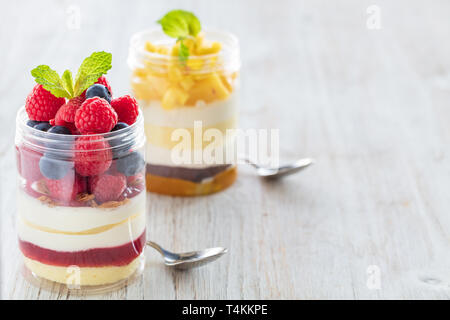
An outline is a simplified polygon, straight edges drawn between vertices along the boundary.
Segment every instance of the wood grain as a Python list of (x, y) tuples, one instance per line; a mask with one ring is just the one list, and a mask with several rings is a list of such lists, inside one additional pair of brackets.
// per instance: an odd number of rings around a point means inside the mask
[[(448, 1), (303, 1), (132, 1), (43, 1), (2, 2), (0, 37), (0, 70), (1, 124), (0, 128), (1, 296), (5, 299), (69, 299), (88, 298), (117, 299), (333, 299), (337, 298), (352, 299), (450, 299), (450, 196), (449, 127), (450, 111), (450, 46), (448, 40), (450, 5)], [(58, 70), (77, 67), (77, 63), (94, 49), (113, 52), (113, 68), (108, 75), (116, 95), (129, 92), (129, 71), (126, 64), (129, 37), (135, 32), (150, 27), (165, 11), (179, 7), (194, 10), (205, 25), (231, 31), (240, 37), (242, 52), (241, 127), (246, 128), (280, 128), (280, 154), (285, 162), (307, 155), (317, 159), (316, 166), (300, 174), (275, 183), (265, 182), (255, 177), (250, 169), (243, 166), (235, 186), (220, 194), (192, 199), (148, 195), (148, 236), (168, 248), (181, 251), (218, 245), (229, 247), (229, 254), (210, 266), (187, 272), (178, 272), (165, 268), (156, 252), (148, 250), (144, 275), (126, 288), (101, 296), (73, 297), (62, 289), (50, 292), (32, 286), (23, 279), (15, 232), (15, 201), (14, 118), (33, 84), (29, 71), (38, 64), (50, 64)], [(381, 10), (381, 30), (369, 30), (366, 26), (367, 6), (377, 4)], [(67, 30), (67, 6), (79, 5), (82, 20), (80, 30)], [(380, 269), (380, 289), (369, 289), (367, 269), (372, 264)]]

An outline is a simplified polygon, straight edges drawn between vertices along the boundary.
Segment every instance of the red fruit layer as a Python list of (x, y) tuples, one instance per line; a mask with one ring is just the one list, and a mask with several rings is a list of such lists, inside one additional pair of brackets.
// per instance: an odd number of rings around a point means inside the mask
[(81, 251), (69, 252), (52, 250), (40, 247), (33, 244), (19, 239), (19, 245), (20, 249), (25, 256), (30, 259), (35, 260), (48, 265), (59, 266), (65, 266), (76, 265), (80, 267), (95, 267), (118, 266), (123, 266), (130, 263), (139, 256), (145, 247), (146, 237), (145, 229), (144, 232), (135, 240), (120, 246), (105, 248), (98, 248)]
[[(34, 198), (39, 198), (43, 196), (48, 196), (52, 200), (56, 202), (56, 205), (66, 207), (90, 207), (91, 203), (88, 201), (80, 201), (76, 200), (68, 201), (61, 201), (61, 199), (56, 198), (48, 194), (38, 190), (35, 185), (33, 188), (33, 182), (24, 180), (20, 185), (23, 190), (30, 196)], [(115, 200), (120, 201), (127, 199), (131, 199), (135, 197), (145, 190), (145, 186), (143, 182), (138, 184), (134, 184), (126, 187), (123, 193)]]
[(123, 174), (118, 173), (114, 175), (106, 174), (95, 176), (90, 178), (90, 190), (95, 196), (95, 200), (99, 202), (103, 202), (112, 201), (118, 200), (127, 187), (127, 183), (126, 178)]
[(98, 175), (108, 170), (112, 162), (112, 152), (109, 144), (102, 136), (82, 136), (77, 139), (75, 143), (75, 168), (78, 173), (83, 176), (91, 176)]
[(28, 181), (33, 182), (42, 179), (43, 177), (40, 171), (39, 164), (40, 158), (42, 157), (42, 153), (33, 150), (28, 147), (21, 145), (20, 147), (16, 146), (16, 155), (18, 172)]

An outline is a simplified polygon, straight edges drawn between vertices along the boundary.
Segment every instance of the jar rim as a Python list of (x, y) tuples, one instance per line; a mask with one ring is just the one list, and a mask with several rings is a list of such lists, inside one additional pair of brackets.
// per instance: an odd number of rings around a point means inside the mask
[[(113, 132), (88, 134), (63, 135), (55, 133), (44, 132), (29, 126), (26, 124), (29, 119), (25, 109), (25, 104), (17, 110), (16, 121), (16, 136), (20, 135), (23, 141), (29, 146), (37, 150), (64, 152), (70, 151), (73, 149), (69, 146), (74, 141), (81, 137), (93, 138), (94, 143), (96, 137), (99, 141), (101, 137), (106, 141), (110, 141), (116, 139), (124, 139), (129, 137), (128, 141), (135, 139), (142, 134), (145, 143), (145, 138), (143, 122), (144, 121), (142, 112), (140, 108), (138, 116), (135, 122), (131, 125)], [(67, 143), (67, 148), (52, 148), (47, 145), (56, 142), (63, 146)], [(90, 150), (91, 151), (95, 151), (107, 149), (121, 148), (124, 145), (116, 145), (109, 148)], [(71, 138), (70, 142), (60, 139), (65, 136)]]
[[(130, 47), (136, 49), (141, 53), (145, 53), (149, 57), (158, 59), (173, 60), (177, 60), (178, 58), (169, 54), (165, 54), (147, 51), (143, 45), (139, 46), (141, 38), (148, 36), (153, 34), (163, 36), (168, 40), (171, 40), (172, 42), (176, 42), (176, 39), (170, 37), (164, 34), (164, 32), (159, 28), (155, 27), (148, 29), (142, 30), (133, 34), (130, 40)], [(237, 50), (239, 53), (239, 41), (236, 35), (230, 32), (225, 31), (221, 31), (213, 29), (207, 29), (204, 33), (208, 35), (216, 34), (217, 35), (221, 35), (227, 37), (230, 42), (228, 45), (230, 46), (229, 50), (233, 51)], [(208, 59), (216, 57), (220, 55), (221, 51), (212, 54), (202, 55), (190, 55), (187, 59)]]
[[(160, 28), (152, 28), (135, 33), (130, 40), (129, 52), (127, 61), (128, 65), (132, 70), (142, 68), (146, 68), (146, 62), (150, 62), (154, 70), (158, 73), (165, 73), (170, 66), (175, 63), (180, 63), (179, 57), (168, 54), (153, 52), (149, 52), (145, 47), (145, 42), (150, 41), (156, 44), (171, 46), (175, 44), (176, 39), (168, 37)], [(217, 31), (212, 29), (204, 31), (206, 40), (219, 41), (222, 45), (221, 50), (216, 53), (201, 55), (190, 55), (185, 62), (189, 65), (189, 61), (203, 61), (204, 65), (209, 67), (197, 69), (188, 68), (189, 73), (194, 74), (201, 74), (208, 73), (220, 70), (226, 70), (232, 72), (239, 71), (241, 66), (240, 55), (239, 40), (234, 34), (223, 31)]]

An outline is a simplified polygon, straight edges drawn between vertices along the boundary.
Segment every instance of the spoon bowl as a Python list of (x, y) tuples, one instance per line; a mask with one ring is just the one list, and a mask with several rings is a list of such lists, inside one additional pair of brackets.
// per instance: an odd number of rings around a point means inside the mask
[(196, 251), (180, 253), (174, 253), (166, 250), (156, 243), (151, 241), (147, 241), (147, 245), (157, 250), (163, 256), (165, 265), (171, 267), (178, 269), (188, 269), (202, 266), (211, 262), (219, 258), (223, 255), (229, 251), (225, 248), (221, 247), (217, 247)]
[(261, 166), (253, 162), (248, 159), (244, 159), (245, 161), (256, 169), (257, 175), (264, 178), (271, 179), (277, 179), (286, 176), (294, 174), (308, 167), (314, 163), (314, 160), (310, 158), (305, 158), (297, 160), (293, 163), (278, 167), (274, 168)]

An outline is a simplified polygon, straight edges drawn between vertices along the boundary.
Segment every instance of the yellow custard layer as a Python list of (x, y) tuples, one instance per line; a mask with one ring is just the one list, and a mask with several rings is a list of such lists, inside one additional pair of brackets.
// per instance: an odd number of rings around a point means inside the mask
[[(186, 128), (176, 128), (163, 126), (159, 126), (151, 124), (145, 123), (145, 131), (148, 143), (156, 146), (165, 148), (170, 149), (174, 148), (186, 135), (191, 138), (189, 140), (192, 149), (196, 148), (194, 141), (194, 128), (190, 127)], [(210, 129), (216, 129), (220, 131), (225, 138), (226, 136), (226, 129), (236, 128), (237, 118), (235, 117), (209, 126), (201, 127), (200, 136), (203, 140), (203, 133)], [(200, 147), (204, 148), (210, 143), (202, 143)], [(183, 129), (183, 131), (179, 131), (179, 129)]]
[(237, 170), (235, 166), (216, 175), (209, 181), (201, 183), (197, 183), (180, 179), (170, 178), (153, 175), (149, 173), (146, 174), (146, 178), (147, 190), (151, 192), (175, 196), (194, 196), (211, 194), (225, 189), (234, 183), (237, 176)]
[(78, 268), (73, 266), (67, 267), (55, 266), (44, 264), (35, 260), (30, 259), (24, 256), (24, 262), (26, 267), (37, 276), (52, 281), (73, 286), (89, 286), (111, 284), (127, 278), (133, 274), (137, 270), (140, 265), (142, 257), (138, 257), (129, 264), (124, 266), (98, 267), (86, 267)]

